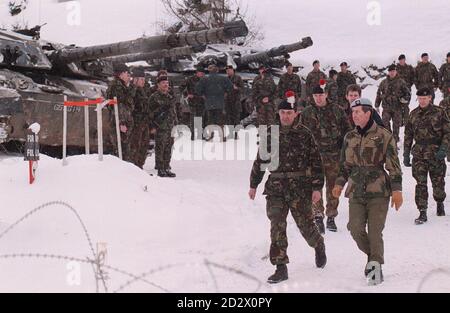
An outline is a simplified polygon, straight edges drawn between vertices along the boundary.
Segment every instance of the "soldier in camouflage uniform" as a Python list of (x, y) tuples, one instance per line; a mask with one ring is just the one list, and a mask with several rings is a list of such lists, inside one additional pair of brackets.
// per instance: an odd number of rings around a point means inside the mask
[(447, 62), (443, 64), (440, 68), (439, 73), (439, 86), (442, 92), (443, 96), (443, 98), (448, 98), (446, 97), (450, 96), (449, 90), (450, 86), (450, 51), (447, 55)]
[(272, 125), (275, 123), (276, 115), (275, 105), (274, 100), (275, 102), (277, 88), (275, 83), (273, 79), (270, 74), (266, 72), (265, 68), (261, 68), (260, 75), (257, 80), (253, 82), (252, 93), (252, 99), (254, 104), (255, 104), (258, 115), (258, 126), (263, 125)]
[[(205, 107), (204, 99), (201, 95), (197, 93), (196, 89), (197, 85), (201, 79), (205, 76), (205, 72), (202, 68), (198, 68), (194, 76), (189, 77), (186, 81), (185, 95), (187, 96), (190, 108), (191, 114), (190, 122), (191, 136), (191, 140), (195, 140), (195, 127), (194, 122), (195, 118), (199, 118), (203, 119), (204, 115)], [(197, 129), (197, 139), (202, 139), (203, 135), (201, 129)], [(199, 126), (203, 127), (203, 122)]]
[(329, 71), (329, 77), (326, 84), (325, 90), (327, 94), (327, 99), (330, 103), (337, 104), (337, 106), (340, 102), (338, 94), (338, 88), (337, 79), (338, 75), (337, 71), (333, 69)]
[(169, 82), (167, 77), (162, 76), (157, 79), (158, 90), (149, 98), (149, 106), (151, 113), (153, 122), (156, 128), (156, 132), (155, 163), (156, 161), (155, 167), (158, 171), (158, 177), (168, 177), (172, 178), (176, 176), (171, 170), (170, 164), (172, 153), (172, 148), (174, 143), (174, 139), (171, 134), (173, 128), (177, 123), (176, 108), (174, 98), (169, 92)]
[[(351, 126), (345, 112), (336, 104), (327, 102), (327, 96), (321, 87), (316, 87), (313, 92), (313, 96), (315, 101), (315, 105), (309, 106), (303, 110), (300, 119), (301, 123), (311, 131), (318, 146), (322, 160), (326, 181), (326, 206), (327, 228), (329, 231), (336, 232), (337, 228), (335, 223), (335, 219), (338, 214), (337, 207), (338, 209), (339, 199), (333, 197), (332, 192), (339, 170), (339, 153), (342, 147), (344, 136), (351, 130)], [(325, 233), (324, 221), (323, 223), (325, 210), (323, 200), (313, 205), (316, 222), (321, 233)]]
[(428, 88), (432, 93), (432, 100), (434, 103), (435, 95), (435, 91), (439, 86), (439, 73), (435, 65), (429, 62), (429, 57), (427, 53), (422, 53), (422, 61), (418, 63), (417, 67), (415, 69), (415, 85), (417, 90), (424, 88)]
[(371, 284), (381, 283), (382, 277), (381, 264), (384, 264), (384, 246), (382, 232), (384, 228), (387, 215), (390, 197), (392, 196), (392, 206), (399, 210), (403, 202), (402, 191), (402, 175), (400, 163), (398, 158), (395, 140), (390, 132), (376, 123), (373, 118), (374, 111), (370, 99), (357, 99), (352, 104), (352, 115), (357, 128), (346, 134), (341, 152), (340, 170), (333, 193), (334, 197), (339, 198), (345, 185), (349, 183), (345, 194), (349, 199), (349, 219), (348, 228), (359, 249), (367, 255), (368, 261), (365, 271), (366, 277), (374, 279), (372, 267), (378, 268), (379, 275), (377, 280), (371, 282)]
[(306, 95), (308, 103), (312, 104), (314, 101), (312, 96), (312, 92), (314, 88), (315, 87), (320, 86), (320, 81), (322, 80), (326, 80), (327, 78), (326, 74), (321, 71), (320, 68), (320, 62), (316, 59), (313, 63), (313, 70), (307, 75), (306, 82)]
[[(294, 104), (283, 100), (279, 105), (280, 127), (271, 126), (268, 131), (267, 141), (267, 149), (260, 150), (251, 170), (249, 198), (254, 200), (256, 195), (256, 189), (263, 179), (266, 170), (269, 169), (271, 173), (266, 183), (264, 192), (267, 202), (267, 215), (271, 223), (271, 236), (270, 259), (271, 263), (277, 266), (275, 273), (267, 279), (269, 283), (277, 283), (288, 279), (287, 265), (289, 261), (287, 253), (288, 242), (286, 233), (288, 212), (290, 211), (301, 233), (309, 245), (315, 249), (316, 255), (316, 266), (320, 268), (324, 267), (326, 263), (326, 257), (324, 240), (314, 223), (314, 215), (311, 204), (320, 200), (320, 191), (323, 187), (324, 181), (322, 166), (318, 148), (310, 131), (298, 122), (298, 114)], [(277, 142), (276, 147), (272, 146), (272, 141)], [(266, 158), (262, 156), (268, 154)], [(275, 166), (270, 165), (275, 162)]]
[[(398, 59), (399, 61), (396, 66), (397, 66), (397, 72), (399, 77), (403, 79), (406, 83), (411, 93), (411, 89), (414, 84), (415, 75), (415, 71), (413, 66), (406, 63), (406, 57), (403, 53), (402, 55), (400, 55)], [(410, 108), (409, 107), (409, 103), (407, 104), (402, 105), (402, 121), (401, 126), (405, 126), (409, 117)]]
[[(390, 65), (388, 69), (389, 73), (387, 78), (381, 82), (377, 92), (377, 96), (375, 104), (376, 110), (378, 111), (381, 104), (383, 108), (382, 117), (384, 126), (391, 131), (393, 130), (393, 134), (396, 141), (398, 143), (400, 139), (399, 135), (402, 122), (402, 107), (409, 104), (411, 98), (410, 91), (405, 82), (405, 81), (398, 76), (395, 65)], [(392, 121), (392, 129), (391, 126), (391, 119)]]
[(447, 92), (449, 95), (449, 96), (448, 96), (440, 102), (439, 106), (444, 109), (448, 117), (450, 117), (450, 91), (450, 86), (447, 87)]
[[(415, 222), (419, 225), (427, 222), (428, 197), (427, 178), (429, 174), (431, 179), (433, 190), (433, 197), (437, 204), (437, 212), (438, 216), (445, 216), (444, 201), (446, 197), (445, 188), (446, 165), (445, 161), (450, 143), (450, 122), (445, 110), (432, 104), (432, 91), (428, 88), (423, 88), (417, 91), (419, 107), (412, 111), (405, 130), (404, 149), (404, 165), (408, 167), (412, 167), (413, 176), (417, 182), (415, 194), (415, 201), (420, 214)], [(411, 152), (413, 156), (413, 161), (411, 166), (410, 157)]]
[(352, 127), (352, 129), (355, 127), (352, 116), (351, 103), (357, 99), (361, 98), (362, 96), (362, 90), (360, 86), (356, 84), (352, 85), (348, 85), (346, 92), (345, 101), (341, 103), (340, 102), (341, 107), (346, 113), (348, 117), (350, 123)]
[(338, 91), (339, 102), (341, 103), (345, 101), (345, 97), (347, 89), (348, 86), (356, 84), (356, 80), (353, 74), (349, 71), (348, 70), (348, 66), (347, 62), (342, 62), (340, 65), (341, 71), (338, 75), (337, 79)]
[(131, 142), (131, 147), (134, 164), (142, 169), (146, 160), (149, 147), (150, 135), (150, 130), (149, 128), (150, 122), (149, 118), (150, 112), (148, 105), (148, 98), (147, 93), (149, 92), (145, 88), (146, 83), (145, 78), (145, 71), (141, 68), (134, 68), (132, 73), (133, 79), (133, 85), (135, 97), (134, 98), (134, 107), (133, 116), (134, 124)]
[[(114, 99), (115, 96), (118, 102), (119, 120), (119, 124), (121, 136), (122, 157), (124, 161), (133, 162), (133, 157), (131, 149), (131, 137), (134, 123), (133, 119), (134, 103), (134, 90), (130, 85), (131, 76), (128, 67), (123, 64), (119, 64), (114, 67), (115, 76), (114, 80), (109, 85), (106, 93), (107, 99)], [(116, 154), (118, 154), (117, 136), (115, 131), (110, 131), (110, 139), (113, 145)], [(110, 114), (110, 124), (114, 126), (110, 129), (115, 130), (115, 121), (114, 110), (113, 106), (109, 106)]]
[(283, 74), (280, 78), (278, 86), (278, 95), (280, 99), (286, 100), (285, 95), (287, 91), (292, 91), (295, 95), (295, 100), (297, 104), (300, 99), (302, 94), (302, 85), (300, 77), (294, 73), (294, 69), (292, 63), (287, 63), (286, 68), (287, 72)]
[[(240, 76), (235, 73), (233, 66), (227, 66), (227, 75), (231, 82), (233, 86), (232, 90), (226, 94), (225, 99), (226, 124), (234, 127), (240, 124), (241, 118), (242, 109), (241, 96), (244, 89), (244, 82)], [(238, 139), (238, 135), (237, 131), (234, 135), (230, 130), (230, 138)]]

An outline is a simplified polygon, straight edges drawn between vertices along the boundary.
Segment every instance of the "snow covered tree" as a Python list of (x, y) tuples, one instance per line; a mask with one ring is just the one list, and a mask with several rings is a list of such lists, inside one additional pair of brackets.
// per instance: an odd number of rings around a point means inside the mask
[(16, 16), (23, 12), (26, 8), (28, 4), (28, 0), (18, 0), (16, 1), (10, 1), (8, 4), (10, 16)]
[(245, 45), (256, 43), (264, 39), (264, 34), (262, 33), (260, 25), (256, 24), (255, 17), (248, 14), (248, 8), (244, 7), (240, 0), (161, 0), (167, 13), (183, 24), (186, 31), (195, 31), (221, 27), (227, 22), (239, 20), (244, 20), (249, 28), (249, 33), (246, 38), (242, 39), (238, 42), (234, 39), (232, 43), (239, 43)]

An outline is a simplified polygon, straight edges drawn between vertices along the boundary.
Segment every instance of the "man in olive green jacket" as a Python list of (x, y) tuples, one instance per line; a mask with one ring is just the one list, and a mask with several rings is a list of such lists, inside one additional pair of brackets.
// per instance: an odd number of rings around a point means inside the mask
[(349, 219), (348, 228), (359, 249), (368, 256), (368, 263), (365, 270), (365, 275), (369, 280), (369, 284), (380, 284), (383, 280), (381, 266), (384, 262), (384, 245), (382, 237), (382, 232), (384, 228), (389, 205), (389, 200), (392, 195), (392, 206), (399, 210), (403, 202), (402, 191), (402, 175), (400, 163), (398, 158), (395, 139), (390, 132), (376, 123), (373, 118), (374, 111), (371, 101), (367, 99), (357, 99), (352, 104), (352, 114), (356, 127), (345, 136), (341, 153), (340, 170), (333, 193), (334, 197), (339, 198), (344, 186), (348, 182), (346, 195), (349, 199)]

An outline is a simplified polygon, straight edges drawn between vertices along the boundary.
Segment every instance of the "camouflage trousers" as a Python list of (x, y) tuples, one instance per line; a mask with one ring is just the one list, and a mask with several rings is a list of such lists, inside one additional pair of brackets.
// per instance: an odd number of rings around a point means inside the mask
[(390, 198), (351, 198), (349, 201), (349, 222), (347, 227), (351, 234), (359, 249), (368, 256), (368, 261), (375, 261), (384, 264), (384, 245), (382, 233), (384, 229), (389, 205)]
[(170, 164), (171, 159), (172, 155), (172, 150), (174, 143), (174, 139), (171, 135), (171, 129), (169, 130), (163, 129), (165, 130), (157, 130), (155, 138), (155, 170), (166, 170), (171, 169)]
[(257, 112), (257, 118), (258, 126), (265, 125), (269, 126), (275, 124), (276, 117), (276, 113), (273, 104), (270, 103), (260, 107)]
[[(121, 132), (121, 137), (122, 157), (123, 161), (133, 163), (134, 159), (133, 158), (134, 151), (132, 150), (133, 146), (131, 141), (133, 130), (134, 129), (127, 129), (129, 130), (125, 133)], [(115, 127), (111, 129), (110, 136), (110, 140), (112, 144), (114, 151), (114, 155), (118, 156), (119, 155), (118, 151), (117, 138)]]
[(339, 199), (334, 197), (332, 194), (332, 191), (335, 185), (335, 182), (338, 176), (339, 170), (339, 155), (326, 154), (322, 154), (322, 160), (323, 166), (326, 182), (326, 210), (325, 210), (323, 198), (316, 204), (313, 204), (313, 210), (316, 217), (324, 217), (324, 212), (327, 217), (335, 217), (338, 215), (338, 211)]
[(226, 114), (226, 124), (229, 125), (236, 126), (234, 125), (239, 125), (241, 120), (241, 110), (242, 112), (241, 104), (239, 100), (237, 100), (233, 102), (228, 102), (227, 101), (225, 110)]
[(430, 176), (433, 190), (433, 197), (436, 202), (444, 202), (446, 197), (445, 186), (445, 179), (447, 166), (446, 165), (445, 160), (440, 161), (436, 160), (428, 160), (413, 158), (412, 167), (412, 174), (417, 183), (415, 193), (415, 201), (417, 206), (420, 211), (425, 211), (428, 207), (428, 175)]
[[(398, 144), (399, 140), (400, 128), (402, 124), (402, 113), (401, 109), (385, 108), (383, 108), (382, 116), (382, 120), (384, 125), (387, 129), (393, 133), (394, 138)], [(392, 128), (391, 125), (391, 119), (392, 121)]]
[(288, 242), (287, 235), (287, 218), (289, 210), (302, 235), (310, 246), (314, 248), (321, 242), (323, 242), (323, 238), (320, 234), (314, 221), (314, 215), (311, 206), (311, 202), (312, 192), (304, 192), (303, 196), (291, 198), (280, 196), (267, 196), (267, 215), (271, 224), (270, 230), (271, 234), (270, 260), (273, 265), (288, 264), (289, 260), (287, 253)]
[(407, 122), (408, 122), (409, 118), (410, 111), (409, 104), (402, 104), (401, 112), (402, 114), (402, 118), (401, 127), (406, 126)]
[(149, 125), (144, 121), (135, 122), (136, 124), (133, 131), (131, 145), (133, 164), (134, 164), (142, 169), (146, 161), (149, 147), (150, 136), (150, 132)]

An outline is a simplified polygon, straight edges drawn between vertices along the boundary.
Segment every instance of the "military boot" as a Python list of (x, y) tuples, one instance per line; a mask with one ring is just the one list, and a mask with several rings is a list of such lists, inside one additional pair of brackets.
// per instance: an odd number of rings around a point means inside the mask
[(170, 171), (172, 170), (165, 170), (166, 176), (166, 177), (171, 178), (175, 178), (176, 176), (176, 174), (172, 172)]
[(328, 217), (327, 220), (326, 226), (329, 231), (333, 232), (337, 232), (337, 227), (335, 223), (334, 217)]
[(421, 225), (427, 222), (427, 211), (425, 210), (421, 210), (420, 213), (419, 217), (415, 220), (415, 224), (417, 225)]
[(379, 264), (379, 273), (374, 273), (372, 272), (376, 270), (376, 267), (375, 266), (369, 267), (371, 266), (366, 265), (365, 271), (365, 275), (368, 283), (368, 285), (373, 286), (381, 284), (383, 281), (384, 283), (384, 278), (381, 264)]
[(437, 216), (440, 216), (441, 217), (446, 215), (444, 207), (444, 203), (442, 202), (438, 202), (437, 205)]
[(327, 258), (325, 249), (325, 245), (323, 241), (322, 241), (316, 246), (315, 251), (315, 258), (316, 266), (319, 268), (324, 268), (327, 262)]
[(325, 234), (325, 227), (323, 219), (324, 218), (320, 216), (316, 216), (318, 217), (315, 217), (315, 222), (319, 231), (321, 235)]
[(157, 174), (158, 176), (163, 178), (168, 177), (166, 171), (164, 170), (158, 170), (158, 174)]
[(277, 265), (275, 273), (268, 278), (267, 282), (271, 284), (274, 284), (279, 283), (288, 279), (288, 274), (287, 265), (283, 264), (281, 265)]

